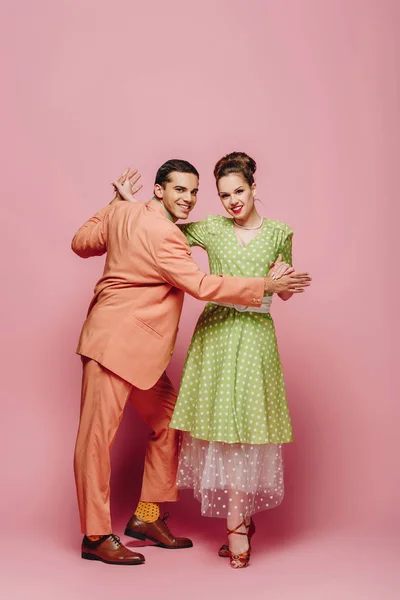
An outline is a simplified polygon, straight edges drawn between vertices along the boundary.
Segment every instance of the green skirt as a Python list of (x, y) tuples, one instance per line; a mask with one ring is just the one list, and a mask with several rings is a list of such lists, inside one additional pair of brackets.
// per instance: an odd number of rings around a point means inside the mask
[(272, 317), (268, 313), (240, 312), (235, 309), (208, 303), (198, 321), (187, 356), (176, 406), (170, 426), (190, 433), (192, 437), (209, 441), (252, 444), (276, 444), (287, 443), (293, 440), (291, 422), (286, 399), (285, 387)]

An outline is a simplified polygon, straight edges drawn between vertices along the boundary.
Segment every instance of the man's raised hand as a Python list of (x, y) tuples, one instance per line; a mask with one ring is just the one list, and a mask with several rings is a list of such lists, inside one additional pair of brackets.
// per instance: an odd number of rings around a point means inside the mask
[(127, 168), (121, 175), (118, 180), (115, 180), (112, 184), (116, 192), (113, 202), (118, 200), (122, 200), (132, 202), (137, 202), (134, 196), (143, 186), (138, 183), (142, 175), (136, 170), (131, 169)]

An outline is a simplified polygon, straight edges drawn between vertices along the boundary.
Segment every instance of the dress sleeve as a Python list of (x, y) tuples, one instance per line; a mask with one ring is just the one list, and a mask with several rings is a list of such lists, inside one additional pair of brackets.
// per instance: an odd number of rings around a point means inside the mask
[(177, 225), (185, 236), (190, 246), (199, 246), (206, 250), (207, 242), (207, 219), (202, 221), (194, 222), (186, 224)]
[(292, 245), (293, 231), (288, 228), (287, 232), (282, 232), (282, 239), (281, 243), (279, 247), (279, 252), (282, 256), (282, 260), (286, 263), (292, 266)]

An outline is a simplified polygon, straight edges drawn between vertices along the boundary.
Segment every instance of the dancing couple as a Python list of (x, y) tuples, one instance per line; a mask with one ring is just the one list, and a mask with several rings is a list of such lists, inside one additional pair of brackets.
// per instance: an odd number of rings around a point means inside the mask
[[(202, 221), (176, 226), (176, 221), (187, 218), (197, 202), (199, 175), (194, 166), (183, 160), (169, 160), (160, 167), (155, 177), (154, 196), (148, 203), (135, 202), (135, 193), (141, 188), (137, 172), (127, 169), (115, 183), (115, 199), (80, 228), (72, 240), (72, 250), (82, 258), (107, 254), (103, 275), (97, 283), (77, 348), (83, 363), (81, 413), (75, 452), (74, 467), (82, 532), (82, 558), (113, 564), (144, 564), (144, 556), (126, 548), (112, 531), (110, 512), (110, 450), (128, 400), (151, 429), (146, 451), (140, 500), (125, 530), (125, 535), (169, 549), (191, 548), (192, 540), (174, 536), (160, 512), (160, 503), (178, 501), (178, 488), (193, 488), (203, 515), (227, 519), (227, 540), (219, 550), (219, 556), (229, 557), (233, 569), (249, 566), (254, 513), (278, 506), (283, 498), (282, 444), (292, 442), (292, 431), (270, 305), (274, 294), (285, 300), (306, 290), (312, 281), (308, 273), (296, 272), (292, 266), (292, 230), (282, 223), (262, 217), (256, 209), (255, 161), (244, 153), (234, 152), (217, 161), (214, 171), (218, 195), (228, 216), (211, 215)], [(199, 319), (189, 349), (178, 395), (165, 372), (172, 355), (185, 292), (207, 303)], [(208, 254), (211, 275), (203, 273), (192, 258), (190, 246), (201, 246)]]

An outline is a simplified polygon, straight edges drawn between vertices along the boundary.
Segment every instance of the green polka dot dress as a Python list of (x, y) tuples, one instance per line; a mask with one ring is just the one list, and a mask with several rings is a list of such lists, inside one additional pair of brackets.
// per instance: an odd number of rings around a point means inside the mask
[[(292, 430), (273, 321), (270, 314), (241, 311), (208, 302), (198, 321), (186, 359), (179, 394), (170, 427), (184, 431), (179, 459), (178, 486), (182, 488), (194, 488), (195, 496), (202, 502), (202, 515), (227, 517), (237, 512), (238, 517), (277, 506), (283, 498), (283, 469), (281, 445), (292, 441)], [(198, 245), (207, 251), (211, 273), (245, 277), (262, 277), (268, 274), (270, 264), (281, 254), (284, 261), (292, 265), (292, 230), (284, 224), (266, 218), (259, 233), (245, 247), (241, 246), (234, 232), (233, 220), (217, 215), (208, 217), (203, 221), (180, 226), (191, 246)]]

